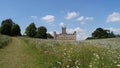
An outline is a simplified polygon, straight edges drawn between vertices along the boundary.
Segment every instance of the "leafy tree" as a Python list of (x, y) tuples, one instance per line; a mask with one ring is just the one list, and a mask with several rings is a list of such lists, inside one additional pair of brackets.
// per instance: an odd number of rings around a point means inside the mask
[(53, 39), (52, 38), (54, 37), (49, 33), (47, 33), (47, 38)]
[(97, 38), (106, 38), (108, 35), (107, 30), (105, 30), (101, 28), (97, 28), (92, 34), (92, 37)]
[(14, 24), (11, 29), (11, 35), (14, 36), (20, 36), (21, 34), (21, 32), (20, 34), (21, 30), (18, 24)]
[(11, 28), (14, 23), (13, 22), (11, 19), (5, 19), (7, 20), (3, 20), (1, 25), (0, 32), (1, 34), (10, 35), (11, 35)]
[(36, 33), (36, 27), (34, 23), (32, 23), (27, 27), (25, 32), (27, 36), (31, 37), (35, 37)]
[(109, 38), (113, 38), (117, 36), (112, 32), (111, 31), (108, 35)]
[(1, 33), (1, 25), (0, 27), (0, 35)]
[(14, 23), (12, 20), (13, 19), (5, 19), (7, 20), (3, 20), (1, 24), (2, 26), (5, 22), (6, 23), (12, 26)]
[(97, 28), (92, 34), (92, 37), (86, 39), (94, 39), (107, 38), (111, 38), (115, 37), (115, 35), (112, 31), (111, 33), (110, 30), (105, 30), (101, 28)]
[(46, 27), (42, 26), (40, 27), (38, 27), (36, 36), (37, 38), (46, 39), (47, 37), (47, 32), (46, 34), (47, 30)]
[(85, 39), (87, 40), (96, 39), (92, 37), (89, 37)]
[(116, 37), (120, 37), (120, 34), (117, 34)]
[(3, 34), (7, 35), (11, 35), (11, 26), (9, 24), (5, 23), (1, 26), (0, 31), (0, 33)]

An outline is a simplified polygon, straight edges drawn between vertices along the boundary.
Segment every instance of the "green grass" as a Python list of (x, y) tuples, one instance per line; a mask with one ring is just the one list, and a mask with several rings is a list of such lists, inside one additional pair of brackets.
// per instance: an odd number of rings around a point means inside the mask
[(10, 37), (4, 35), (0, 35), (0, 48), (2, 48), (8, 44), (11, 40)]
[[(30, 38), (13, 37), (12, 39), (13, 41), (7, 47), (2, 50), (0, 50), (0, 68), (13, 68), (17, 67), (22, 68), (120, 68), (120, 40), (119, 38), (107, 39), (95, 40), (79, 41), (64, 41), (46, 40), (42, 40), (38, 39)], [(14, 56), (14, 60), (12, 59)], [(7, 62), (4, 62), (5, 61)]]
[[(119, 68), (120, 64), (120, 45), (118, 43), (120, 42), (118, 42), (120, 39), (107, 39), (87, 41), (80, 42), (70, 41), (65, 41), (67, 42), (61, 41), (53, 41), (47, 40), (31, 39), (26, 39), (28, 40), (31, 45), (32, 43), (31, 51), (33, 47), (34, 49), (32, 50), (36, 50), (36, 56), (39, 56), (37, 62), (38, 60), (38, 65), (40, 62), (40, 66), (44, 68)], [(116, 42), (117, 44), (115, 44)], [(33, 43), (35, 44), (32, 44)]]

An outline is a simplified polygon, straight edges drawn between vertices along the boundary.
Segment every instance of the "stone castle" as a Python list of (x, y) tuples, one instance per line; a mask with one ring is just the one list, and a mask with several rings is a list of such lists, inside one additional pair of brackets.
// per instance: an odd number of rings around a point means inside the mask
[(76, 40), (76, 32), (75, 30), (73, 34), (67, 34), (66, 29), (66, 27), (62, 27), (62, 33), (58, 34), (55, 32), (54, 33), (54, 40)]

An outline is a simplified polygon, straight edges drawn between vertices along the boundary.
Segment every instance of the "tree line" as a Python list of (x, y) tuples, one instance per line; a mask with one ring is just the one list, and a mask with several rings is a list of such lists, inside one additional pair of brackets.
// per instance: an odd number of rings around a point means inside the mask
[(21, 30), (18, 24), (14, 23), (11, 19), (5, 19), (7, 20), (3, 20), (1, 24), (0, 31), (1, 34), (12, 36), (21, 36), (21, 32), (20, 34)]
[(96, 39), (109, 38), (113, 38), (118, 36), (119, 35), (115, 35), (112, 31), (101, 28), (97, 28), (92, 34), (92, 37), (88, 37), (87, 39)]
[(45, 39), (50, 38), (50, 39), (54, 37), (50, 34), (48, 33), (47, 32), (47, 28), (45, 26), (41, 26), (37, 28), (36, 27), (34, 23), (32, 23), (28, 26), (27, 27), (25, 32), (26, 36), (30, 37), (37, 38)]
[[(12, 19), (5, 19), (7, 20), (3, 20), (1, 23), (0, 30), (0, 34), (12, 36), (22, 36), (20, 26), (14, 22), (13, 23)], [(53, 36), (51, 34), (47, 33), (47, 28), (45, 26), (41, 26), (37, 28), (34, 23), (32, 23), (28, 26), (27, 27), (25, 31), (25, 35), (24, 36), (36, 38), (46, 39), (49, 38), (53, 38)]]
[[(50, 38), (50, 39), (54, 37), (50, 34), (48, 33), (47, 32), (47, 28), (45, 26), (41, 26), (37, 28), (35, 24), (34, 23), (33, 21), (32, 23), (27, 26), (25, 31), (25, 35), (24, 36), (35, 38), (39, 38), (44, 39)], [(12, 36), (22, 36), (20, 26), (14, 22), (13, 23), (12, 19), (5, 19), (7, 20), (3, 20), (1, 23), (0, 30), (0, 34), (2, 34)], [(97, 28), (91, 35), (93, 36), (91, 37), (86, 38), (89, 39), (94, 39), (109, 38), (120, 37), (120, 35), (115, 35), (112, 31), (103, 29), (104, 28)]]

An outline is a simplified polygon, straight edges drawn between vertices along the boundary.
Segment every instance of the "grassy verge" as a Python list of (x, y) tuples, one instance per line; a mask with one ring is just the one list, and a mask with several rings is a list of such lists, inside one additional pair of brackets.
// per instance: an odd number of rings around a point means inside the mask
[(4, 35), (0, 35), (0, 48), (2, 48), (8, 44), (11, 40), (10, 37)]

